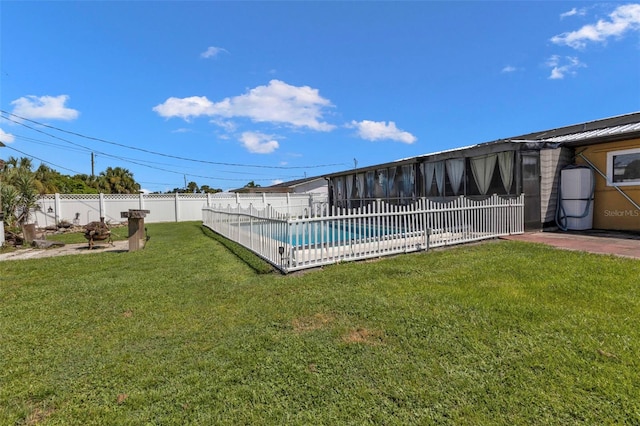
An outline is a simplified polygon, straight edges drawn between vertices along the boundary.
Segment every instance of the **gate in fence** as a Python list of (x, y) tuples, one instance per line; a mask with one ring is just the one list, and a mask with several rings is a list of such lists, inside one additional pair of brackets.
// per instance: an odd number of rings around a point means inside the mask
[(471, 242), (524, 232), (524, 196), (504, 197), (494, 195), (480, 201), (462, 197), (446, 202), (421, 199), (410, 205), (400, 206), (377, 200), (357, 209), (337, 208), (314, 208), (295, 215), (269, 205), (263, 208), (236, 204), (203, 207), (203, 224), (217, 233), (246, 247), (285, 273), (345, 261), (358, 260), (423, 250), (435, 247)]

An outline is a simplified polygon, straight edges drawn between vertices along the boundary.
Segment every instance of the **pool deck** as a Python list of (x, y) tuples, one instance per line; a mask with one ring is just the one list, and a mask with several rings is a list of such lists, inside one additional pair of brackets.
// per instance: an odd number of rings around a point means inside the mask
[(640, 259), (640, 233), (630, 232), (629, 233), (621, 232), (594, 230), (587, 231), (549, 232), (529, 232), (519, 235), (515, 235), (503, 237), (503, 239), (529, 242), (545, 244), (561, 249), (581, 251), (600, 254), (612, 255), (631, 258)]

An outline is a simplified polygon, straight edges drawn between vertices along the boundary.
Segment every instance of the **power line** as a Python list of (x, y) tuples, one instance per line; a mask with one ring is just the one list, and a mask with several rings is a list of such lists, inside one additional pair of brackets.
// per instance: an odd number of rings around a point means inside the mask
[[(7, 117), (1, 117), (7, 120), (23, 126), (27, 128), (78, 147), (83, 150), (77, 149), (75, 151), (95, 152), (103, 156), (127, 162), (144, 167), (152, 169), (171, 173), (184, 174), (183, 172), (174, 171), (152, 166), (147, 163), (150, 163), (164, 165), (170, 165), (165, 163), (161, 163), (144, 160), (134, 159), (109, 154), (105, 152), (97, 151), (85, 146), (51, 134)], [(214, 179), (230, 181), (242, 181), (246, 179), (234, 179), (218, 177), (199, 176), (188, 174), (192, 176), (203, 177), (209, 179)], [(45, 144), (49, 144), (53, 146), (63, 146), (61, 145), (21, 136), (20, 137), (27, 140), (36, 141)], [(244, 172), (219, 170), (218, 173), (223, 173), (247, 175), (249, 173)], [(265, 178), (260, 180), (272, 180), (276, 178)], [(47, 161), (38, 159), (41, 161), (48, 163)], [(141, 163), (140, 161), (145, 161), (145, 163)], [(27, 120), (33, 122), (33, 120)], [(255, 174), (251, 174), (253, 177)]]
[(83, 173), (52, 163), (32, 155), (26, 153), (22, 151), (12, 147), (8, 145), (5, 145), (4, 147), (22, 154), (28, 157), (30, 157), (40, 161), (45, 164), (46, 164), (72, 172), (76, 174), (81, 174)]
[[(132, 161), (128, 161), (140, 166), (141, 166), (164, 172), (197, 178), (202, 178), (204, 179), (217, 180), (239, 182), (245, 182), (247, 178), (225, 178), (216, 176), (216, 177), (194, 174), (189, 173), (185, 174), (184, 172), (166, 169), (157, 167), (149, 166), (145, 164)], [(29, 157), (33, 158), (45, 164), (57, 167), (65, 170), (70, 171), (76, 174), (85, 174), (56, 164), (32, 155), (23, 151), (17, 149), (7, 145), (5, 147)], [(262, 179), (254, 179), (259, 181), (276, 180), (273, 178), (264, 178)]]
[[(17, 115), (0, 109), (0, 112), (38, 125), (69, 134), (83, 138), (109, 144), (133, 150), (135, 150), (155, 155), (187, 161), (200, 163), (238, 167), (264, 168), (277, 169), (286, 169), (319, 168), (345, 165), (342, 163), (338, 163), (310, 166), (276, 166), (256, 165), (233, 163), (219, 162), (215, 162), (204, 160), (194, 159), (172, 155), (144, 149), (130, 146), (123, 144), (89, 136), (74, 132), (69, 131), (22, 117)], [(18, 121), (5, 117), (1, 117), (11, 121), (20, 124)]]
[[(132, 158), (113, 155), (98, 151), (94, 151), (87, 147), (77, 148), (72, 148), (65, 145), (33, 138), (22, 135), (14, 134), (13, 135), (18, 139), (37, 144), (63, 148), (67, 150), (84, 153), (96, 153), (96, 152), (102, 156), (136, 164), (135, 161), (144, 161), (147, 163), (168, 166), (172, 165), (168, 163), (157, 162)], [(222, 173), (246, 175), (249, 173), (237, 171), (221, 170), (216, 170), (216, 172)], [(281, 176), (280, 178), (284, 177), (292, 179), (299, 177), (297, 176)], [(140, 164), (144, 167), (155, 168), (146, 164)], [(251, 176), (262, 175), (259, 173), (251, 173)]]

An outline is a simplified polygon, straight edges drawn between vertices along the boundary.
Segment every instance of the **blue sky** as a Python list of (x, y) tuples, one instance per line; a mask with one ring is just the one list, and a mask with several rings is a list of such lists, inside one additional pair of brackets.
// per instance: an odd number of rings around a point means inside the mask
[(377, 164), (417, 155), (634, 112), (640, 110), (640, 3), (618, 2), (511, 1), (337, 2), (253, 2), (89, 1), (57, 2), (1, 1), (0, 6), (0, 110), (0, 140), (7, 146), (0, 149), (0, 158), (28, 156), (65, 174), (91, 173), (91, 152), (95, 153), (95, 173), (110, 167), (126, 167), (147, 191), (165, 191), (184, 186), (185, 181), (225, 189), (241, 187), (251, 180), (263, 185)]

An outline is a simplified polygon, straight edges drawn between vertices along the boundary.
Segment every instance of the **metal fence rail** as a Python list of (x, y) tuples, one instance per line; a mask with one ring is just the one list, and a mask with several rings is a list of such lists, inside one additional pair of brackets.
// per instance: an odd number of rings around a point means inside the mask
[(433, 247), (464, 243), (524, 232), (524, 196), (505, 198), (494, 195), (484, 200), (478, 201), (460, 197), (448, 202), (443, 202), (421, 199), (410, 205), (398, 206), (379, 200), (357, 209), (334, 208), (329, 211), (315, 211), (311, 214), (294, 215), (268, 205), (264, 208), (256, 208), (251, 204), (247, 207), (239, 205), (211, 206), (203, 208), (203, 224), (218, 233), (246, 247), (285, 273), (328, 264), (423, 250)]

